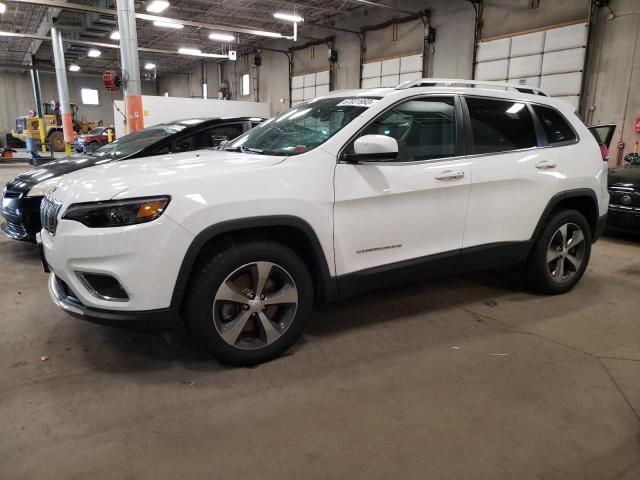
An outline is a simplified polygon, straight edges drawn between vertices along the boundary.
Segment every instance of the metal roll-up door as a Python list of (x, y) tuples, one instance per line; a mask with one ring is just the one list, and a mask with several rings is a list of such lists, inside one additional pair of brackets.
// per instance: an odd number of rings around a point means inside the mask
[(305, 101), (327, 94), (330, 90), (330, 77), (329, 70), (322, 70), (322, 71), (300, 75), (293, 75), (291, 85), (292, 91), (291, 95), (292, 101), (292, 106), (296, 106)]
[(370, 62), (363, 64), (362, 73), (362, 88), (394, 87), (403, 82), (409, 80), (413, 80), (422, 78), (423, 58), (421, 54), (415, 54), (378, 61)]

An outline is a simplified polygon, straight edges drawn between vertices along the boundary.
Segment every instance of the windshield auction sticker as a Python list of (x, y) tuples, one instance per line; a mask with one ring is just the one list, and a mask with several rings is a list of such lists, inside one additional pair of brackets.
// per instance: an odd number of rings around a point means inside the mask
[(349, 98), (344, 100), (337, 104), (338, 107), (345, 106), (350, 106), (369, 107), (376, 103), (379, 99), (369, 98)]

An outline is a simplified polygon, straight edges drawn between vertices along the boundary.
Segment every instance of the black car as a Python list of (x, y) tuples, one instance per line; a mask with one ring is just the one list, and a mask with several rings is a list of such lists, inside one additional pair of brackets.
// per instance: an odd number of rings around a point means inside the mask
[(207, 148), (216, 148), (224, 141), (233, 139), (264, 121), (264, 118), (244, 117), (189, 119), (155, 125), (141, 131), (124, 136), (94, 151), (90, 156), (76, 157), (68, 157), (48, 162), (37, 168), (24, 173), (7, 183), (3, 191), (2, 206), (1, 213), (5, 220), (1, 227), (3, 232), (11, 239), (34, 242), (37, 233), (41, 230), (40, 213), (40, 204), (46, 192), (54, 186), (62, 175), (81, 169), (109, 162), (156, 155), (189, 151)]
[(626, 165), (615, 168), (609, 170), (608, 181), (610, 197), (610, 202), (607, 219), (607, 229), (616, 231), (640, 233), (640, 155), (632, 153), (625, 156)]

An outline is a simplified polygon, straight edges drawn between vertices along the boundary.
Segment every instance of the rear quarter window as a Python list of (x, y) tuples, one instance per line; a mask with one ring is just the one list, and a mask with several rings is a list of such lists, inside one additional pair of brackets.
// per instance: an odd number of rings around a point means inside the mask
[(551, 108), (538, 105), (533, 105), (534, 111), (540, 121), (547, 138), (549, 145), (555, 145), (573, 142), (577, 139), (575, 132), (566, 119), (556, 110)]

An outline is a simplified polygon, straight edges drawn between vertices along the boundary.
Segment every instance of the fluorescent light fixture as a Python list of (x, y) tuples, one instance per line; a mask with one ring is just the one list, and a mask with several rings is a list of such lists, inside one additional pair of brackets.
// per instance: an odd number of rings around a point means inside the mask
[(517, 113), (525, 107), (525, 104), (521, 103), (515, 103), (508, 109), (507, 109), (506, 113), (511, 114), (513, 114)]
[(146, 11), (150, 12), (151, 13), (160, 13), (165, 10), (170, 6), (170, 2), (169, 1), (161, 0), (155, 0), (148, 2), (146, 6)]
[(101, 51), (97, 49), (91, 49), (87, 52), (87, 56), (92, 58), (96, 58), (100, 56), (101, 55)]
[(71, 64), (69, 67), (69, 71), (74, 72), (80, 71), (80, 66), (79, 66), (75, 64)]
[(201, 50), (194, 48), (190, 48), (182, 47), (178, 49), (178, 53), (185, 55), (188, 55), (201, 56), (202, 54)]
[(184, 25), (178, 23), (162, 21), (157, 20), (153, 22), (153, 25), (157, 27), (167, 28), (180, 29), (184, 28)]
[(0, 14), (4, 14), (6, 11), (6, 5), (4, 3), (0, 2)]
[(294, 14), (278, 12), (273, 14), (274, 18), (286, 21), (297, 23), (303, 22), (304, 21), (303, 17), (300, 16), (296, 14)]
[(209, 39), (213, 40), (217, 40), (227, 42), (231, 42), (235, 41), (235, 37), (233, 35), (225, 33), (219, 33), (213, 32), (209, 34)]
[(261, 30), (252, 30), (244, 32), (246, 33), (254, 35), (267, 37), (272, 38), (284, 38), (282, 34), (274, 32), (270, 32)]
[(154, 63), (150, 63), (150, 62), (144, 65), (145, 70), (152, 70), (156, 68), (156, 65)]
[(113, 40), (120, 40), (120, 35), (119, 31), (113, 31), (110, 35), (110, 39)]

